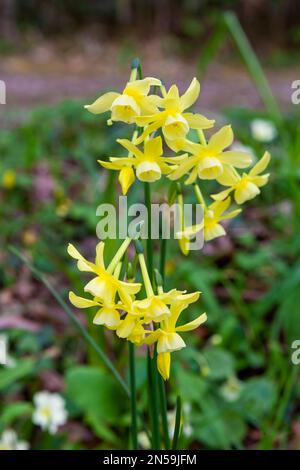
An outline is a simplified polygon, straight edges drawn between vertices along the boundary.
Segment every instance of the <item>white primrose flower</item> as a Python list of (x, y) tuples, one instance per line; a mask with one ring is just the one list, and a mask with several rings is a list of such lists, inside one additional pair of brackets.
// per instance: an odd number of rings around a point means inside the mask
[(16, 432), (10, 429), (8, 429), (4, 431), (0, 437), (0, 450), (28, 450), (29, 448), (29, 443), (25, 441), (19, 440), (17, 435)]
[(33, 399), (35, 406), (35, 410), (32, 419), (33, 423), (39, 426), (44, 430), (48, 430), (52, 434), (56, 434), (58, 427), (66, 423), (67, 419), (67, 412), (65, 408), (65, 401), (59, 394), (43, 391), (35, 394)]
[(274, 139), (277, 135), (277, 131), (273, 123), (269, 121), (261, 119), (255, 119), (251, 122), (250, 126), (252, 137), (258, 141), (261, 142), (267, 143), (273, 141)]

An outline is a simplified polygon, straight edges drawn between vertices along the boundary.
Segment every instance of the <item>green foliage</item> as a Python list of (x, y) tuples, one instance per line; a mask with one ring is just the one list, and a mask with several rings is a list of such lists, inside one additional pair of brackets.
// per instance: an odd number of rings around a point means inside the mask
[(112, 444), (116, 444), (117, 435), (110, 427), (114, 425), (118, 427), (118, 432), (120, 432), (120, 415), (124, 409), (124, 396), (115, 385), (115, 382), (109, 374), (100, 369), (86, 366), (77, 366), (69, 369), (66, 376), (67, 394), (83, 415), (86, 421), (94, 431), (96, 435), (106, 440)]

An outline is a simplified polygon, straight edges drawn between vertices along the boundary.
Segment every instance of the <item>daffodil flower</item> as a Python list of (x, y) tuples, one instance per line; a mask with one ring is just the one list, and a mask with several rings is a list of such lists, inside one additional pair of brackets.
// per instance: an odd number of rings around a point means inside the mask
[[(216, 201), (204, 208), (203, 223), (195, 225), (190, 227), (186, 227), (184, 231), (178, 233), (177, 237), (185, 237), (186, 239), (190, 239), (194, 238), (196, 234), (200, 231), (204, 230), (204, 240), (209, 241), (226, 234), (224, 227), (220, 223), (221, 221), (233, 218), (237, 216), (241, 211), (241, 209), (236, 209), (232, 211), (226, 213), (226, 211), (230, 205), (231, 201), (230, 197), (223, 201)], [(185, 250), (188, 250), (187, 246)], [(184, 251), (183, 254), (187, 254)]]
[(178, 167), (167, 177), (172, 180), (176, 180), (192, 171), (184, 184), (193, 184), (198, 177), (204, 180), (208, 180), (215, 179), (222, 175), (225, 167), (229, 165), (239, 168), (244, 168), (249, 166), (252, 160), (251, 155), (245, 152), (232, 150), (223, 151), (233, 143), (233, 133), (230, 125), (222, 127), (218, 132), (214, 133), (206, 144), (199, 144), (186, 140), (182, 142), (182, 150), (188, 151), (191, 155), (178, 165)]
[(146, 339), (145, 343), (149, 345), (157, 342), (157, 354), (158, 352), (157, 363), (158, 369), (165, 381), (169, 378), (170, 370), (170, 353), (175, 352), (187, 346), (181, 336), (177, 333), (190, 331), (197, 328), (206, 321), (207, 317), (205, 312), (192, 321), (181, 325), (177, 325), (178, 319), (184, 309), (186, 309), (189, 304), (198, 300), (200, 293), (196, 292), (194, 293), (178, 295), (175, 301), (170, 305), (170, 316), (163, 321), (158, 329), (153, 331)]
[(168, 165), (171, 164), (175, 165), (184, 159), (185, 155), (174, 157), (163, 157), (162, 140), (160, 136), (155, 138), (144, 141), (144, 150), (143, 152), (135, 145), (130, 141), (126, 139), (119, 139), (116, 141), (128, 150), (132, 156), (116, 158), (111, 156), (110, 162), (108, 162), (97, 160), (101, 165), (106, 168), (120, 171), (119, 180), (121, 184), (123, 194), (126, 194), (128, 190), (135, 180), (135, 175), (140, 181), (147, 182), (154, 182), (160, 179), (162, 174), (169, 174), (172, 170), (173, 167)]
[(242, 204), (247, 201), (252, 199), (260, 193), (260, 189), (258, 189), (268, 183), (269, 174), (260, 175), (268, 166), (270, 159), (270, 154), (266, 151), (263, 156), (250, 171), (248, 174), (244, 172), (241, 177), (232, 167), (228, 167), (221, 176), (217, 180), (219, 183), (225, 186), (229, 186), (229, 188), (217, 194), (211, 196), (214, 200), (219, 201), (225, 199), (230, 193), (234, 191), (234, 198), (237, 204)]
[(114, 121), (121, 121), (127, 123), (135, 123), (136, 117), (144, 114), (155, 113), (159, 110), (158, 109), (154, 101), (152, 96), (148, 96), (151, 86), (161, 86), (161, 81), (155, 78), (148, 77), (141, 80), (136, 80), (128, 82), (122, 93), (112, 92), (106, 93), (98, 98), (94, 103), (84, 106), (87, 110), (94, 114), (100, 114), (110, 110), (111, 112), (111, 119), (107, 122), (110, 124)]
[[(93, 320), (93, 323), (99, 325), (103, 325), (112, 330), (114, 330), (118, 327), (121, 322), (120, 314), (119, 310), (121, 305), (115, 303), (115, 293), (109, 300), (108, 296), (103, 300), (95, 296), (93, 300), (77, 296), (72, 290), (69, 294), (69, 300), (75, 307), (80, 308), (88, 308), (97, 306), (99, 309), (96, 314)], [(121, 263), (119, 262), (113, 274), (113, 275), (118, 280), (121, 269)]]
[(150, 115), (141, 116), (136, 118), (137, 125), (143, 127), (147, 126), (141, 136), (137, 139), (136, 144), (140, 143), (150, 134), (160, 128), (161, 128), (164, 136), (166, 140), (171, 141), (185, 137), (190, 129), (210, 129), (213, 125), (215, 120), (210, 120), (200, 114), (195, 114), (184, 111), (194, 104), (198, 97), (200, 92), (200, 85), (197, 79), (194, 78), (185, 93), (180, 97), (177, 85), (172, 85), (164, 97), (154, 96), (153, 101), (161, 111)]
[(92, 273), (97, 275), (84, 287), (84, 291), (89, 293), (98, 298), (106, 304), (110, 302), (117, 292), (122, 302), (127, 303), (131, 303), (131, 296), (136, 294), (141, 288), (141, 283), (127, 283), (119, 280), (113, 275), (114, 271), (125, 252), (131, 241), (131, 238), (126, 238), (110, 263), (106, 269), (103, 258), (104, 246), (104, 242), (99, 243), (96, 248), (96, 256), (95, 263), (91, 263), (84, 258), (72, 244), (68, 244), (68, 252), (70, 256), (78, 261), (77, 266), (80, 271), (84, 271)]
[(128, 313), (121, 321), (116, 331), (117, 336), (121, 338), (126, 339), (137, 345), (142, 344), (144, 339), (146, 335), (146, 331), (143, 326), (143, 321), (137, 316)]

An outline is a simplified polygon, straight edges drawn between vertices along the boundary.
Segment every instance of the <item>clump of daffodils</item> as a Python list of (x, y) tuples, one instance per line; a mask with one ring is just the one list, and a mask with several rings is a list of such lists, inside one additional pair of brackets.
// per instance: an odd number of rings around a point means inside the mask
[[(154, 183), (162, 178), (170, 182), (177, 182), (176, 198), (181, 210), (181, 230), (178, 234), (181, 251), (187, 256), (191, 240), (202, 230), (206, 242), (226, 234), (222, 221), (238, 216), (241, 211), (241, 205), (259, 195), (261, 187), (267, 183), (269, 175), (264, 173), (271, 156), (267, 153), (253, 166), (251, 153), (246, 149), (234, 148), (234, 135), (230, 124), (214, 131), (215, 121), (199, 113), (191, 112), (190, 108), (194, 105), (200, 95), (200, 84), (195, 77), (182, 95), (174, 84), (167, 90), (159, 79), (151, 77), (137, 79), (137, 67), (132, 70), (130, 79), (121, 93), (111, 92), (103, 94), (93, 103), (84, 107), (94, 114), (108, 113), (108, 126), (118, 121), (133, 126), (131, 139), (117, 139), (121, 155), (112, 155), (105, 161), (99, 160), (100, 165), (109, 170), (117, 171), (123, 195), (127, 194), (136, 180), (148, 183)], [(158, 275), (154, 286), (152, 282), (153, 274), (148, 272), (143, 252), (139, 247), (136, 253), (139, 266), (140, 282), (136, 282), (133, 276), (122, 277), (124, 256), (132, 240), (127, 238), (107, 266), (104, 262), (104, 241), (97, 244), (95, 261), (91, 262), (85, 259), (73, 245), (69, 245), (68, 252), (77, 262), (78, 270), (90, 273), (92, 278), (83, 289), (90, 297), (82, 297), (70, 291), (70, 302), (78, 308), (96, 308), (94, 323), (115, 331), (116, 335), (137, 345), (156, 345), (158, 370), (165, 380), (169, 378), (172, 352), (182, 349), (186, 346), (181, 334), (196, 328), (207, 320), (204, 312), (190, 322), (183, 322), (184, 311), (199, 298), (200, 292), (188, 293), (175, 289), (165, 292)], [(195, 203), (200, 204), (203, 210), (203, 219), (200, 225), (185, 227), (182, 182), (194, 191)], [(213, 181), (222, 188), (210, 194), (205, 194), (206, 181)]]
[(73, 245), (69, 244), (68, 253), (77, 261), (78, 270), (88, 272), (94, 277), (84, 286), (84, 291), (89, 294), (89, 298), (80, 296), (71, 291), (69, 295), (69, 300), (75, 307), (83, 309), (93, 307), (97, 308), (93, 321), (95, 325), (102, 325), (115, 332), (118, 337), (129, 341), (137, 346), (157, 344), (157, 366), (160, 373), (165, 380), (169, 378), (170, 373), (171, 353), (187, 346), (179, 333), (193, 330), (205, 322), (207, 314), (203, 313), (192, 321), (178, 325), (180, 316), (187, 307), (198, 300), (201, 292), (188, 293), (174, 289), (164, 293), (159, 276), (157, 273), (155, 287), (151, 281), (144, 255), (140, 246), (136, 242), (141, 281), (137, 283), (134, 279), (120, 280), (120, 274), (123, 269), (123, 256), (132, 240), (126, 238), (107, 267), (104, 263), (104, 253), (105, 243), (101, 242), (97, 245), (95, 261), (91, 262), (84, 258)]
[(51, 393), (46, 391), (42, 391), (35, 394), (33, 400), (35, 407), (32, 419), (33, 423), (52, 434), (55, 434), (60, 426), (64, 425), (66, 423), (68, 415), (65, 406), (65, 400), (59, 394), (55, 393)]

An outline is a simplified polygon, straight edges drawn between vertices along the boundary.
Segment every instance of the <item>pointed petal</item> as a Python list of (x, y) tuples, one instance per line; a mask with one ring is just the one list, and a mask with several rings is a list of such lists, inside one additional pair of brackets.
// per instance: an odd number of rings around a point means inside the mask
[(184, 113), (183, 116), (187, 121), (191, 129), (208, 129), (212, 128), (215, 122), (215, 120), (211, 120), (200, 114), (186, 113)]
[(232, 129), (230, 125), (229, 125), (222, 127), (219, 131), (212, 135), (212, 136), (209, 140), (209, 147), (218, 153), (220, 153), (225, 148), (231, 145), (233, 141), (233, 133)]
[(238, 168), (245, 168), (249, 166), (252, 162), (252, 158), (251, 155), (246, 152), (240, 151), (226, 151), (218, 155), (218, 159), (223, 163), (229, 165), (231, 165)]
[(103, 268), (104, 268), (104, 259), (103, 255), (104, 253), (105, 243), (102, 241), (98, 243), (96, 247), (96, 255), (95, 264), (100, 267)]
[(143, 154), (140, 149), (133, 144), (130, 140), (126, 139), (117, 139), (117, 142), (123, 146), (124, 148), (128, 150), (128, 152), (134, 155), (138, 158), (143, 158)]
[(109, 110), (110, 109), (113, 102), (119, 95), (120, 97), (120, 93), (112, 92), (108, 92), (100, 97), (90, 105), (85, 105), (84, 108), (88, 110), (90, 112), (94, 114), (98, 114), (103, 113)]
[(263, 156), (254, 166), (250, 171), (249, 174), (249, 176), (255, 176), (261, 173), (265, 170), (269, 163), (271, 158), (269, 152), (265, 152)]
[(214, 199), (216, 201), (221, 201), (225, 199), (234, 189), (235, 188), (229, 188), (216, 194), (211, 195), (212, 199)]
[(69, 244), (67, 250), (69, 255), (73, 258), (77, 260), (77, 266), (80, 271), (89, 272), (93, 272), (95, 269), (95, 265), (86, 260), (72, 244)]
[(217, 182), (222, 185), (225, 186), (232, 186), (236, 183), (241, 179), (239, 175), (237, 173), (232, 166), (227, 165), (223, 165), (223, 173), (217, 178)]
[(183, 161), (173, 173), (168, 176), (168, 178), (172, 180), (176, 180), (180, 178), (184, 175), (197, 163), (198, 157), (187, 157), (185, 161)]
[(200, 84), (198, 80), (194, 77), (185, 93), (180, 97), (180, 105), (181, 111), (182, 111), (192, 106), (196, 101), (197, 100), (200, 93)]
[(195, 166), (189, 176), (185, 182), (185, 185), (193, 184), (197, 178), (198, 174), (198, 170), (197, 166)]
[(139, 80), (135, 80), (127, 83), (126, 87), (123, 93), (127, 93), (126, 92), (127, 89), (131, 91), (131, 90), (136, 91), (141, 94), (146, 96), (149, 92), (151, 86), (161, 86), (161, 82), (159, 79), (152, 77), (146, 77), (146, 78)]
[(197, 328), (207, 320), (207, 316), (205, 312), (198, 317), (192, 321), (184, 325), (176, 327), (176, 331), (183, 332), (189, 331), (193, 330)]
[(69, 294), (69, 300), (75, 307), (80, 308), (87, 308), (95, 306), (100, 304), (98, 302), (94, 301), (81, 297), (77, 296), (74, 292), (70, 291)]
[(155, 158), (159, 157), (163, 154), (162, 141), (161, 136), (144, 141), (144, 154), (145, 156), (149, 156)]

